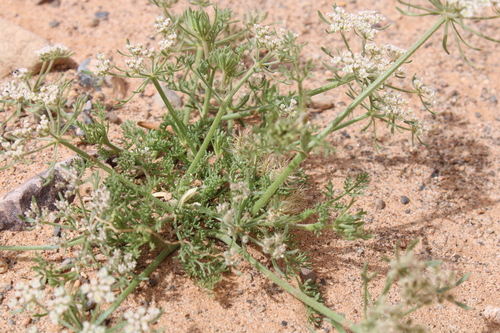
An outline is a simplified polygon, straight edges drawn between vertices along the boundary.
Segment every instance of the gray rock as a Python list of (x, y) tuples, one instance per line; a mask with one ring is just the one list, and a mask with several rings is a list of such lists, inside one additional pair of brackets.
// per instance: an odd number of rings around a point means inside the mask
[[(70, 163), (75, 158), (72, 158), (56, 164), (53, 179), (45, 186), (42, 185), (49, 176), (49, 169), (31, 178), (17, 188), (7, 193), (0, 201), (0, 230), (4, 230), (19, 231), (29, 227), (29, 223), (22, 220), (18, 217), (30, 208), (33, 196), (35, 197), (40, 208), (46, 207), (52, 211), (56, 210), (55, 201), (59, 199), (59, 192), (65, 191), (65, 189), (59, 189), (55, 186), (57, 182), (66, 182), (61, 172), (61, 167)], [(74, 198), (67, 198), (71, 202)]]
[(2, 31), (2, 36), (0, 39), (0, 78), (3, 78), (9, 75), (16, 69), (23, 68), (36, 72), (39, 70), (40, 63), (34, 51), (38, 50), (49, 44), (47, 40), (11, 22), (0, 18), (0, 31)]
[(375, 209), (380, 210), (384, 209), (386, 207), (386, 203), (381, 198), (377, 198), (379, 199), (376, 199), (374, 206)]
[(401, 203), (405, 205), (409, 203), (410, 201), (410, 199), (406, 196), (401, 196), (400, 201)]
[[(178, 109), (182, 108), (183, 104), (182, 99), (173, 91), (162, 85), (163, 90), (168, 100), (171, 104), (174, 109)], [(165, 106), (165, 105), (159, 93), (157, 92), (152, 98), (154, 103), (157, 105), (161, 106)]]
[(316, 273), (312, 270), (307, 268), (301, 268), (300, 272), (300, 276), (302, 283), (304, 283), (309, 280), (311, 280), (311, 284), (316, 284), (317, 277)]

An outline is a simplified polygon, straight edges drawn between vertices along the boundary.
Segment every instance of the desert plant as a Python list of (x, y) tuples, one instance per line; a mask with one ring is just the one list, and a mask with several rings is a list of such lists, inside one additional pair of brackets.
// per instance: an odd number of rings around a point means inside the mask
[[(2, 250), (41, 250), (75, 247), (79, 253), (62, 268), (37, 258), (37, 277), (28, 284), (20, 284), (10, 306), (18, 311), (31, 310), (75, 332), (144, 332), (162, 313), (156, 309), (141, 309), (135, 313), (127, 313), (111, 328), (104, 322), (120, 304), (165, 258), (176, 250), (184, 269), (201, 287), (214, 288), (224, 272), (237, 268), (240, 256), (307, 306), (313, 323), (328, 319), (340, 332), (413, 332), (424, 329), (404, 318), (413, 311), (436, 302), (449, 301), (461, 306), (450, 292), (467, 278), (440, 271), (438, 262), (421, 262), (412, 255), (414, 245), (391, 261), (386, 286), (377, 300), (372, 298), (367, 287), (374, 275), (363, 270), (365, 318), (358, 324), (323, 306), (317, 285), (295, 279), (298, 289), (291, 282), (302, 267), (309, 265), (307, 255), (293, 244), (293, 230), (305, 230), (321, 235), (322, 230), (331, 229), (346, 240), (371, 238), (364, 228), (364, 211), (352, 212), (353, 205), (369, 184), (369, 174), (363, 173), (346, 179), (341, 190), (328, 183), (323, 201), (313, 206), (305, 206), (303, 195), (307, 177), (299, 165), (311, 154), (330, 154), (335, 151), (327, 142), (328, 135), (359, 122), (372, 129), (376, 145), (376, 125), (388, 126), (393, 133), (406, 131), (418, 141), (427, 127), (409, 107), (404, 94), (418, 94), (423, 106), (431, 112), (434, 92), (417, 74), (408, 79), (403, 66), (418, 49), (444, 25), (443, 45), (447, 52), (447, 36), (450, 29), (464, 58), (463, 45), (470, 46), (459, 33), (459, 27), (493, 41), (466, 25), (466, 19), (476, 19), (483, 7), (499, 5), (497, 1), (428, 1), (432, 8), (400, 0), (407, 7), (399, 10), (406, 15), (435, 15), (439, 18), (408, 51), (392, 45), (379, 45), (374, 42), (376, 34), (387, 27), (376, 28), (385, 18), (371, 10), (351, 14), (334, 5), (332, 12), (318, 15), (328, 25), (327, 34), (339, 33), (345, 44), (345, 50), (322, 49), (332, 60), (326, 66), (335, 73), (328, 84), (311, 90), (305, 89), (303, 84), (314, 68), (313, 61), (299, 61), (300, 52), (307, 44), (297, 44), (297, 34), (263, 25), (260, 15), (248, 15), (243, 22), (236, 21), (232, 10), (219, 8), (206, 1), (198, 1), (181, 15), (172, 15), (168, 8), (177, 1), (149, 1), (163, 7), (164, 13), (153, 23), (160, 41), (151, 49), (127, 40), (125, 68), (116, 67), (102, 54), (98, 54), (99, 65), (93, 74), (103, 80), (107, 76), (118, 76), (142, 81), (128, 101), (150, 84), (154, 85), (168, 110), (157, 130), (146, 131), (130, 121), (123, 124), (123, 139), (120, 144), (111, 142), (103, 106), (96, 103), (91, 110), (95, 120), (89, 124), (78, 119), (89, 104), (85, 98), (78, 99), (70, 110), (65, 105), (65, 95), (72, 84), (62, 79), (48, 84), (45, 80), (54, 59), (71, 55), (63, 46), (58, 45), (41, 50), (42, 71), (36, 78), (23, 69), (16, 72), (17, 80), (3, 85), (0, 98), (10, 115), (1, 125), (4, 168), (44, 149), (53, 148), (55, 165), (60, 145), (73, 150), (79, 157), (62, 170), (65, 176), (56, 211), (39, 208), (35, 200), (24, 218), (34, 226), (47, 223), (64, 229), (60, 243), (33, 247), (1, 246)], [(308, 121), (307, 104), (309, 97), (345, 86), (353, 101), (323, 129), (315, 126)], [(143, 273), (136, 270), (136, 259), (157, 247), (163, 248), (161, 253)], [(97, 155), (92, 155), (74, 145), (71, 131), (76, 127), (85, 133), (81, 140), (97, 149)], [(165, 87), (184, 95), (187, 101), (182, 108), (174, 108), (165, 94)], [(259, 248), (272, 262), (272, 271), (246, 252), (249, 246)], [(390, 289), (397, 286), (401, 289), (401, 303), (392, 306), (385, 297)], [(81, 273), (99, 271), (85, 284), (77, 285)], [(78, 189), (84, 184), (90, 184), (92, 190), (90, 199)], [(350, 41), (348, 34), (359, 36), (359, 46)], [(106, 261), (96, 259), (97, 252), (105, 256)], [(216, 240), (226, 244), (222, 251)], [(96, 168), (108, 173), (105, 178)]]

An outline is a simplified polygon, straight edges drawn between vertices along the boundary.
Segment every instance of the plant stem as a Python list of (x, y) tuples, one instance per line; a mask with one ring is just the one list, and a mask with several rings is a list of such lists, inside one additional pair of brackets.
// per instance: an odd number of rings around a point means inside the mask
[(361, 332), (361, 330), (358, 326), (339, 314), (333, 311), (321, 303), (313, 299), (287, 282), (285, 281), (268, 269), (239, 246), (234, 243), (227, 235), (219, 235), (218, 238), (227, 244), (231, 244), (234, 248), (238, 249), (238, 251), (243, 257), (246, 260), (272, 281), (278, 285), (290, 294), (308, 306), (321, 313), (327, 317), (345, 327), (347, 327), (354, 332)]
[[(353, 100), (350, 105), (345, 108), (339, 116), (317, 135), (317, 139), (311, 142), (308, 147), (310, 149), (306, 152), (301, 152), (297, 153), (288, 166), (284, 169), (280, 175), (269, 187), (257, 202), (253, 205), (252, 213), (257, 214), (260, 210), (274, 194), (275, 192), (288, 177), (288, 176), (294, 172), (301, 162), (305, 160), (310, 152), (318, 142), (322, 141), (331, 133), (339, 128), (339, 124), (367, 97), (371, 94), (386, 80), (402, 65), (437, 31), (446, 20), (446, 16), (441, 16), (423, 36), (413, 44), (409, 50), (403, 55), (385, 72), (374, 81)], [(338, 84), (338, 82), (334, 82), (331, 84)]]
[(186, 143), (193, 152), (195, 151), (194, 146), (190, 140), (187, 133), (187, 129), (185, 125), (178, 116), (176, 112), (169, 101), (164, 91), (157, 78), (153, 76), (154, 77), (150, 77), (151, 82), (153, 83), (155, 87), (167, 108), (178, 130), (178, 134), (181, 140)]
[(261, 67), (261, 63), (256, 63), (245, 75), (232, 90), (226, 97), (220, 107), (219, 111), (214, 119), (210, 128), (201, 146), (186, 173), (189, 175), (195, 171), (200, 161), (209, 145), (212, 138), (224, 115), (226, 110), (232, 99), (235, 94), (251, 76), (260, 65)]
[(179, 247), (178, 243), (177, 245), (166, 245), (166, 247), (158, 256), (138, 277), (133, 280), (130, 284), (116, 299), (106, 311), (101, 314), (95, 323), (97, 325), (102, 324), (113, 311), (123, 302), (130, 293), (132, 293), (139, 284), (142, 281), (152, 273), (159, 265), (164, 259)]
[(68, 148), (76, 153), (81, 157), (96, 164), (100, 168), (107, 173), (116, 177), (122, 182), (126, 185), (140, 193), (146, 197), (149, 198), (168, 212), (172, 213), (173, 208), (152, 195), (141, 187), (132, 182), (111, 168), (101, 162), (97, 159), (90, 155), (84, 151), (64, 140), (54, 136), (57, 142)]

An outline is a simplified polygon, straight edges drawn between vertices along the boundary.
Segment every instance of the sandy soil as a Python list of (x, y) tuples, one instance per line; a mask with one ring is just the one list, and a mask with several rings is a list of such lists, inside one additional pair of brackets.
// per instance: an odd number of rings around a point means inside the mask
[[(468, 52), (476, 67), (471, 68), (461, 60), (455, 47), (451, 46), (452, 54), (447, 56), (441, 48), (440, 36), (434, 36), (416, 55), (414, 63), (407, 67), (409, 75), (418, 72), (438, 88), (437, 117), (420, 111), (430, 129), (424, 138), (428, 146), (412, 145), (407, 134), (392, 136), (381, 128), (379, 135), (381, 149), (375, 151), (370, 132), (360, 133), (361, 126), (347, 129), (345, 134), (335, 134), (329, 139), (339, 151), (328, 158), (313, 156), (302, 165), (311, 176), (310, 200), (320, 200), (320, 189), (330, 180), (340, 185), (347, 174), (368, 171), (372, 180), (367, 195), (356, 205), (369, 211), (367, 227), (374, 236), (370, 241), (346, 242), (327, 232), (320, 237), (298, 232), (299, 244), (311, 254), (313, 266), (323, 283), (322, 290), (327, 305), (357, 322), (362, 316), (362, 287), (360, 274), (364, 263), (369, 262), (371, 271), (387, 272), (382, 256), (391, 256), (397, 240), (406, 246), (415, 238), (422, 239), (416, 250), (421, 258), (445, 261), (444, 266), (460, 275), (470, 271), (472, 277), (457, 291), (458, 299), (473, 308), (469, 312), (447, 304), (419, 311), (414, 317), (432, 332), (500, 332), (500, 326), (487, 323), (481, 314), (487, 305), (499, 306), (500, 240), (499, 171), (500, 132), (499, 127), (500, 69), (499, 46), (473, 37), (474, 45), (484, 49), (482, 53)], [(177, 260), (168, 258), (151, 276), (158, 284), (143, 284), (124, 305), (123, 310), (145, 303), (164, 308), (165, 313), (156, 327), (165, 328), (166, 332), (308, 332), (304, 306), (250, 267), (243, 265), (240, 275), (228, 275), (212, 294), (198, 288), (184, 274)], [(160, 11), (145, 0), (60, 0), (58, 5), (49, 4), (38, 5), (32, 0), (0, 0), (0, 16), (36, 33), (54, 43), (62, 43), (74, 51), (73, 59), (77, 64), (101, 51), (119, 61), (116, 49), (123, 49), (127, 38), (133, 43), (144, 42), (153, 31), (152, 23)], [(301, 40), (309, 43), (303, 56), (313, 58), (318, 64), (314, 77), (309, 80), (308, 87), (319, 87), (331, 73), (320, 65), (326, 58), (319, 46), (341, 47), (338, 36), (325, 34), (326, 25), (317, 17), (317, 10), (330, 11), (332, 3), (322, 0), (288, 0), (266, 1), (250, 0), (233, 5), (234, 1), (220, 0), (221, 7), (231, 5), (240, 15), (253, 8), (269, 12), (268, 22), (281, 21), (283, 27), (299, 32)], [(24, 314), (11, 314), (7, 305), (17, 282), (34, 276), (31, 270), (33, 253), (2, 253), (1, 257), (9, 260), (9, 270), (0, 276), (0, 332), (24, 332), (35, 323)], [(375, 9), (387, 17), (392, 28), (376, 37), (379, 42), (390, 42), (403, 48), (409, 47), (434, 20), (404, 17), (395, 10), (396, 1), (351, 1), (344, 4), (349, 11)], [(163, 110), (151, 102), (152, 88), (135, 101), (114, 111), (122, 119), (158, 121)], [(32, 165), (23, 165), (0, 173), (0, 191), (2, 195), (43, 169), (47, 155), (41, 154)], [(32, 232), (0, 231), (0, 245), (49, 243), (53, 237), (52, 227)], [(341, 91), (328, 94), (335, 102), (335, 108), (311, 114), (311, 120), (325, 125), (348, 101)], [(498, 20), (480, 24), (481, 32), (494, 37), (500, 36)], [(58, 264), (72, 253), (52, 251), (43, 255)], [(59, 332), (55, 328), (41, 322), (35, 324), (43, 332)], [(316, 332), (335, 332), (329, 324), (323, 324)], [(377, 198), (386, 201), (385, 210), (374, 207)], [(107, 19), (95, 20), (95, 13), (107, 11)], [(383, 281), (381, 275), (372, 290), (376, 293)], [(409, 197), (410, 203), (402, 204), (401, 196)], [(118, 125), (112, 123), (112, 130), (117, 131)], [(52, 28), (51, 21), (59, 24)], [(180, 12), (182, 5), (174, 10)]]

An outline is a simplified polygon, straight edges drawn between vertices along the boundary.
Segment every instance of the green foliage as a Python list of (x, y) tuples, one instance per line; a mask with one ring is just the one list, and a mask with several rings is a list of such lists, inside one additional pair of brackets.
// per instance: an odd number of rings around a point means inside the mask
[[(21, 286), (14, 302), (24, 310), (33, 302), (40, 310), (37, 316), (49, 316), (52, 321), (72, 331), (116, 331), (134, 324), (133, 314), (126, 314), (114, 328), (104, 328), (103, 322), (168, 253), (178, 249), (178, 258), (187, 274), (200, 286), (212, 290), (225, 273), (237, 268), (239, 255), (307, 305), (309, 321), (318, 325), (324, 315), (339, 331), (378, 332), (388, 323), (401, 332), (408, 329), (403, 317), (422, 306), (444, 301), (464, 306), (454, 300), (450, 291), (464, 281), (441, 271), (436, 263), (412, 265), (412, 248), (403, 256), (396, 250), (385, 290), (377, 300), (372, 299), (367, 286), (374, 276), (363, 270), (365, 317), (359, 326), (324, 306), (317, 285), (299, 283), (299, 291), (288, 283), (302, 267), (310, 266), (307, 256), (294, 240), (294, 230), (311, 231), (318, 235), (328, 228), (345, 240), (368, 239), (372, 236), (364, 228), (364, 209), (353, 213), (354, 205), (368, 187), (369, 173), (362, 173), (345, 179), (342, 189), (337, 191), (330, 181), (324, 190), (324, 200), (313, 205), (306, 200), (307, 175), (299, 166), (311, 153), (335, 151), (326, 138), (329, 134), (359, 122), (365, 122), (365, 131), (372, 127), (376, 145), (376, 124), (382, 123), (394, 133), (407, 131), (418, 140), (426, 128), (406, 106), (408, 102), (401, 94), (417, 94), (424, 107), (429, 110), (434, 92), (415, 74), (408, 89), (398, 88), (390, 81), (407, 79), (402, 64), (442, 25), (453, 28), (455, 38), (467, 45), (455, 28), (457, 24), (470, 32), (456, 6), (447, 7), (438, 0), (430, 2), (440, 10), (428, 10), (427, 14), (441, 15), (436, 24), (407, 52), (390, 45), (377, 46), (373, 41), (382, 16), (369, 12), (348, 15), (335, 5), (332, 12), (319, 17), (330, 26), (326, 33), (340, 33), (346, 52), (323, 50), (333, 61), (326, 67), (335, 72), (328, 84), (309, 91), (303, 87), (315, 66), (312, 60), (303, 60), (300, 53), (307, 44), (297, 44), (297, 34), (260, 25), (265, 16), (257, 13), (246, 16), (244, 24), (233, 19), (235, 15), (230, 9), (220, 9), (206, 1), (197, 1), (177, 17), (167, 10), (178, 1), (148, 0), (164, 9), (165, 16), (156, 18), (155, 27), (160, 40), (156, 48), (149, 49), (126, 42), (126, 68), (117, 68), (102, 54), (97, 55), (100, 62), (94, 74), (102, 79), (106, 75), (137, 79), (141, 82), (128, 101), (150, 84), (154, 85), (168, 109), (157, 130), (146, 130), (127, 120), (122, 126), (122, 138), (114, 144), (109, 138), (109, 125), (105, 119), (104, 106), (78, 98), (71, 113), (66, 110), (65, 96), (72, 84), (61, 79), (48, 85), (44, 80), (55, 59), (70, 55), (63, 46), (55, 46), (41, 52), (42, 70), (36, 81), (31, 73), (19, 72), (17, 81), (2, 86), (0, 101), (10, 114), (1, 125), (1, 160), (5, 168), (43, 149), (54, 147), (54, 167), (60, 145), (72, 150), (80, 156), (63, 169), (65, 181), (57, 185), (61, 190), (56, 212), (41, 209), (34, 203), (24, 218), (35, 225), (48, 224), (64, 229), (61, 244), (37, 247), (38, 250), (77, 247), (79, 252), (71, 262), (60, 269), (38, 257), (34, 269), (40, 277), (28, 286)], [(307, 102), (312, 96), (332, 90), (344, 85), (353, 101), (323, 129), (312, 126), (307, 113)], [(162, 255), (141, 273), (137, 272), (136, 261), (158, 247), (163, 248)], [(96, 149), (98, 153), (91, 156), (68, 139), (69, 129), (83, 131), (82, 143)], [(404, 292), (402, 305), (388, 305), (385, 298), (390, 287), (398, 283)], [(174, 91), (186, 94), (185, 106), (173, 108), (161, 84)], [(277, 276), (246, 252), (249, 247), (259, 249), (269, 260)], [(62, 302), (42, 302), (44, 284), (56, 287), (54, 298)], [(161, 313), (153, 309), (141, 309), (144, 321), (152, 324)], [(80, 287), (74, 287), (83, 272), (96, 276)], [(347, 35), (352, 31), (362, 40), (357, 50)], [(43, 144), (32, 151), (25, 147), (32, 140)], [(424, 270), (430, 267), (435, 283), (425, 277)], [(92, 116), (93, 122), (79, 120), (81, 115)], [(409, 276), (413, 285), (403, 284)], [(26, 111), (28, 116), (21, 118), (21, 111)]]

